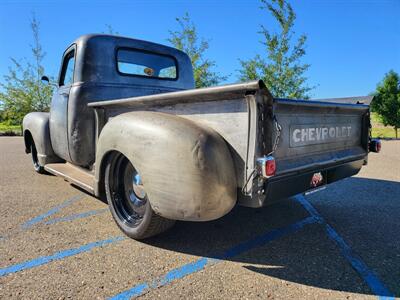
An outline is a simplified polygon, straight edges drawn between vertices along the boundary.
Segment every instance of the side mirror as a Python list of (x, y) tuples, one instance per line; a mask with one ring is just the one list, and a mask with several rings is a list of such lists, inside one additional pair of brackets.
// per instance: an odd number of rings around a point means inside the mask
[(56, 87), (57, 87), (57, 84), (53, 82), (51, 82), (49, 78), (46, 76), (42, 76), (41, 79), (42, 82), (53, 86)]
[(48, 77), (47, 76), (43, 76), (42, 75), (41, 80), (44, 84), (45, 81), (47, 84), (50, 84), (50, 81)]

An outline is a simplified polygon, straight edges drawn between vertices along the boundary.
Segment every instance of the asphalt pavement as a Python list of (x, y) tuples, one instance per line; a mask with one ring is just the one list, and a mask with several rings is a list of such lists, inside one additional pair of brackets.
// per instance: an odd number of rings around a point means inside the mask
[(126, 238), (115, 225), (106, 204), (54, 176), (35, 174), (29, 156), (24, 153), (23, 139), (19, 137), (0, 137), (0, 299), (126, 299), (137, 297), (148, 299), (288, 299), (365, 299), (400, 297), (400, 141), (383, 141), (381, 154), (369, 154), (369, 163), (358, 175), (330, 185), (324, 190), (308, 195), (299, 195), (260, 209), (237, 207), (224, 217), (211, 223), (179, 222), (168, 232), (141, 242)]

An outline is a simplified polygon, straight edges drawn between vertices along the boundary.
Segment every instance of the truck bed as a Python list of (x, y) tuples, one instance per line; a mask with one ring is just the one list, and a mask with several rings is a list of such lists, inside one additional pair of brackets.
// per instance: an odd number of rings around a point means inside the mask
[[(94, 108), (97, 116), (97, 135), (108, 120), (128, 111), (154, 111), (177, 115), (211, 128), (221, 135), (229, 146), (235, 165), (238, 189), (242, 192), (239, 200), (241, 204), (249, 206), (263, 206), (268, 199), (289, 196), (308, 189), (310, 177), (316, 172), (324, 172), (326, 184), (357, 173), (367, 158), (369, 131), (369, 106), (362, 104), (351, 104), (348, 97), (345, 104), (328, 101), (295, 100), (287, 99), (274, 99), (262, 81), (207, 88), (90, 103), (89, 106)], [(257, 158), (271, 154), (276, 160), (277, 170), (276, 175), (261, 185), (254, 174)], [(282, 189), (282, 182), (296, 178), (301, 185), (291, 182), (291, 189)], [(275, 184), (280, 181), (280, 186)]]
[(152, 95), (96, 102), (87, 105), (94, 108), (97, 118), (97, 134), (99, 135), (102, 128), (107, 122), (111, 118), (130, 111), (154, 111), (174, 114), (212, 128), (220, 134), (225, 140), (229, 146), (235, 163), (238, 186), (242, 187), (246, 179), (245, 165), (247, 160), (253, 161), (248, 154), (248, 145), (250, 136), (254, 136), (256, 130), (254, 121), (249, 119), (254, 116), (249, 112), (254, 109), (249, 107), (254, 100), (254, 96), (260, 89), (260, 82), (256, 81), (247, 83), (198, 89)]

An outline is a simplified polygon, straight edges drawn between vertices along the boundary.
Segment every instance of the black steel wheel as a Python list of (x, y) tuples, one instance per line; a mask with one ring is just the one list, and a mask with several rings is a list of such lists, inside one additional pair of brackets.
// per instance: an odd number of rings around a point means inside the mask
[(38, 159), (37, 152), (34, 141), (32, 139), (31, 144), (31, 153), (32, 161), (34, 169), (37, 173), (44, 174), (45, 172), (45, 171), (44, 167), (40, 165)]
[(149, 202), (140, 174), (138, 172), (127, 158), (121, 154), (115, 154), (108, 160), (105, 171), (105, 190), (109, 207), (115, 221), (122, 231), (128, 236), (134, 239), (143, 239), (160, 233), (171, 227), (174, 223), (174, 221), (162, 217), (154, 213)]

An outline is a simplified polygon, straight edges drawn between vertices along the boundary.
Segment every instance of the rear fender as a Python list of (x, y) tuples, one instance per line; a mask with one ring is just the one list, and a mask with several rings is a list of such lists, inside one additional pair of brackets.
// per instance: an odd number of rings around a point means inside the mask
[(229, 212), (236, 203), (236, 179), (233, 161), (227, 145), (221, 136), (211, 129), (181, 117), (165, 113), (140, 111), (125, 113), (113, 118), (104, 126), (98, 140), (96, 155), (96, 180), (95, 189), (98, 197), (104, 184), (102, 171), (107, 160), (107, 155), (113, 151), (118, 151), (128, 158), (141, 175), (151, 206), (156, 213), (166, 218), (178, 220), (205, 221), (218, 218)]

